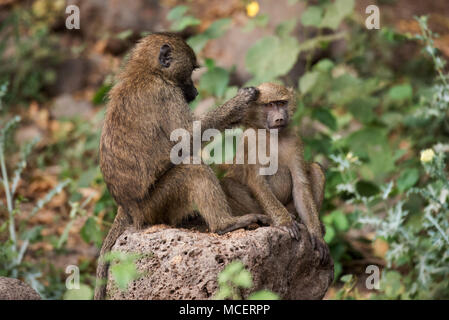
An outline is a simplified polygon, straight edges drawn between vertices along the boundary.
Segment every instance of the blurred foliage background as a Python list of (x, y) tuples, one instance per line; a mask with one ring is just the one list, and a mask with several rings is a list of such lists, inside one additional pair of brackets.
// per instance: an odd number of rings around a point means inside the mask
[[(153, 31), (171, 30), (182, 34), (198, 55), (202, 68), (193, 75), (200, 94), (190, 106), (195, 113), (205, 112), (235, 95), (239, 87), (270, 81), (280, 82), (295, 89), (298, 96), (298, 108), (292, 121), (305, 140), (307, 159), (320, 162), (327, 170), (325, 201), (321, 214), (335, 266), (335, 281), (326, 299), (449, 299), (449, 188), (445, 156), (449, 149), (449, 92), (446, 61), (449, 56), (449, 3), (445, 1), (386, 0), (368, 1), (343, 0), (221, 1), (216, 0), (182, 1), (173, 0), (124, 2), (103, 0), (92, 1), (38, 0), (32, 1), (0, 0), (0, 162), (1, 168), (0, 207), (0, 276), (16, 277), (28, 282), (44, 297), (50, 299), (92, 298), (98, 250), (115, 214), (116, 207), (105, 186), (98, 165), (98, 142), (109, 90), (126, 54), (139, 38)], [(82, 290), (75, 293), (65, 289), (66, 265), (80, 266)], [(65, 29), (65, 9), (68, 4), (78, 4), (82, 23), (80, 30)], [(365, 25), (366, 7), (375, 3), (380, 9), (380, 29), (368, 30)], [(380, 288), (370, 291), (365, 286), (367, 265), (377, 265), (381, 271)], [(118, 273), (135, 272), (128, 260)]]

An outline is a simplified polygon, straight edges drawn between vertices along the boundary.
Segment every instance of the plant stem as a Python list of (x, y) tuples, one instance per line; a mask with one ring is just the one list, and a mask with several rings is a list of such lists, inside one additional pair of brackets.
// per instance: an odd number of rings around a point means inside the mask
[(0, 152), (0, 164), (2, 173), (3, 181), (5, 192), (9, 217), (9, 227), (10, 237), (13, 243), (13, 250), (16, 251), (16, 246), (17, 242), (15, 230), (15, 223), (13, 213), (12, 195), (11, 195), (9, 187), (8, 178), (5, 161), (3, 152)]

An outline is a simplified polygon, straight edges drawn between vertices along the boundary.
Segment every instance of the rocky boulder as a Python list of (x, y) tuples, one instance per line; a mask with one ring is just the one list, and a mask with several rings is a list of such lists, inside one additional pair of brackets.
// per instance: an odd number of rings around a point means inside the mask
[(0, 277), (0, 300), (40, 300), (41, 298), (39, 294), (32, 288), (27, 284), (17, 279), (4, 277)]
[(137, 253), (143, 256), (136, 261), (137, 270), (144, 275), (128, 284), (128, 291), (122, 291), (116, 286), (110, 271), (107, 286), (108, 299), (212, 299), (218, 288), (217, 277), (227, 264), (235, 260), (240, 260), (252, 274), (254, 286), (251, 290), (242, 292), (244, 297), (257, 290), (268, 289), (278, 294), (283, 299), (322, 299), (333, 279), (333, 262), (324, 266), (319, 266), (317, 253), (312, 249), (307, 230), (302, 228), (300, 241), (293, 240), (287, 234), (274, 227), (261, 227), (254, 230), (238, 230), (222, 236), (193, 229), (175, 228), (162, 225), (157, 225), (141, 231), (136, 231), (131, 228), (121, 235), (112, 250), (127, 253)]

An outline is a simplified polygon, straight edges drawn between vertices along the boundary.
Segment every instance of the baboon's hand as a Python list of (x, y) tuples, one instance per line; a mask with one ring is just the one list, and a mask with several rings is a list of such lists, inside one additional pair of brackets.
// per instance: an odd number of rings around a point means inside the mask
[(324, 240), (318, 237), (310, 234), (312, 246), (314, 250), (318, 251), (321, 265), (325, 265), (329, 263), (330, 258), (330, 254), (328, 246), (324, 243)]
[(249, 103), (254, 101), (258, 99), (259, 94), (259, 90), (257, 88), (253, 87), (247, 87), (239, 89), (237, 96), (238, 96), (244, 101), (242, 102)]
[(299, 241), (300, 239), (300, 224), (296, 220), (292, 220), (292, 221), (284, 225), (282, 225), (276, 226), (280, 229), (286, 232), (290, 235), (290, 237)]
[(238, 229), (247, 227), (255, 223), (263, 225), (269, 225), (271, 221), (270, 217), (267, 216), (262, 214), (247, 214), (242, 216), (236, 217), (235, 221), (226, 227), (220, 230), (217, 230), (217, 233), (220, 235), (233, 231)]

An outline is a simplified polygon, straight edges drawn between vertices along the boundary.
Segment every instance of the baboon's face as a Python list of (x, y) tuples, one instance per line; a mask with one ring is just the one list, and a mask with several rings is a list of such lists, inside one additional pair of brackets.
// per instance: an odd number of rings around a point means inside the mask
[(273, 101), (263, 104), (263, 112), (265, 116), (266, 121), (265, 128), (268, 129), (277, 129), (281, 130), (288, 126), (289, 121), (288, 104), (288, 100), (281, 100), (277, 101)]
[(184, 83), (180, 85), (184, 95), (184, 97), (188, 103), (194, 100), (198, 94), (198, 92), (192, 81), (191, 76), (184, 82)]
[(192, 74), (193, 70), (199, 67), (197, 61), (196, 55), (190, 46), (180, 37), (174, 34), (168, 33), (154, 33), (142, 39), (132, 52), (124, 73), (130, 77), (135, 77), (141, 81), (143, 76), (146, 74), (158, 77), (182, 90), (182, 94), (187, 102), (194, 100), (198, 93), (192, 81)]
[(174, 80), (181, 89), (187, 102), (190, 102), (194, 100), (198, 94), (198, 92), (193, 83), (192, 78), (192, 74), (195, 69), (199, 67), (193, 50), (184, 42), (180, 42), (176, 45), (165, 44), (160, 48), (159, 59), (160, 67), (167, 76)]

